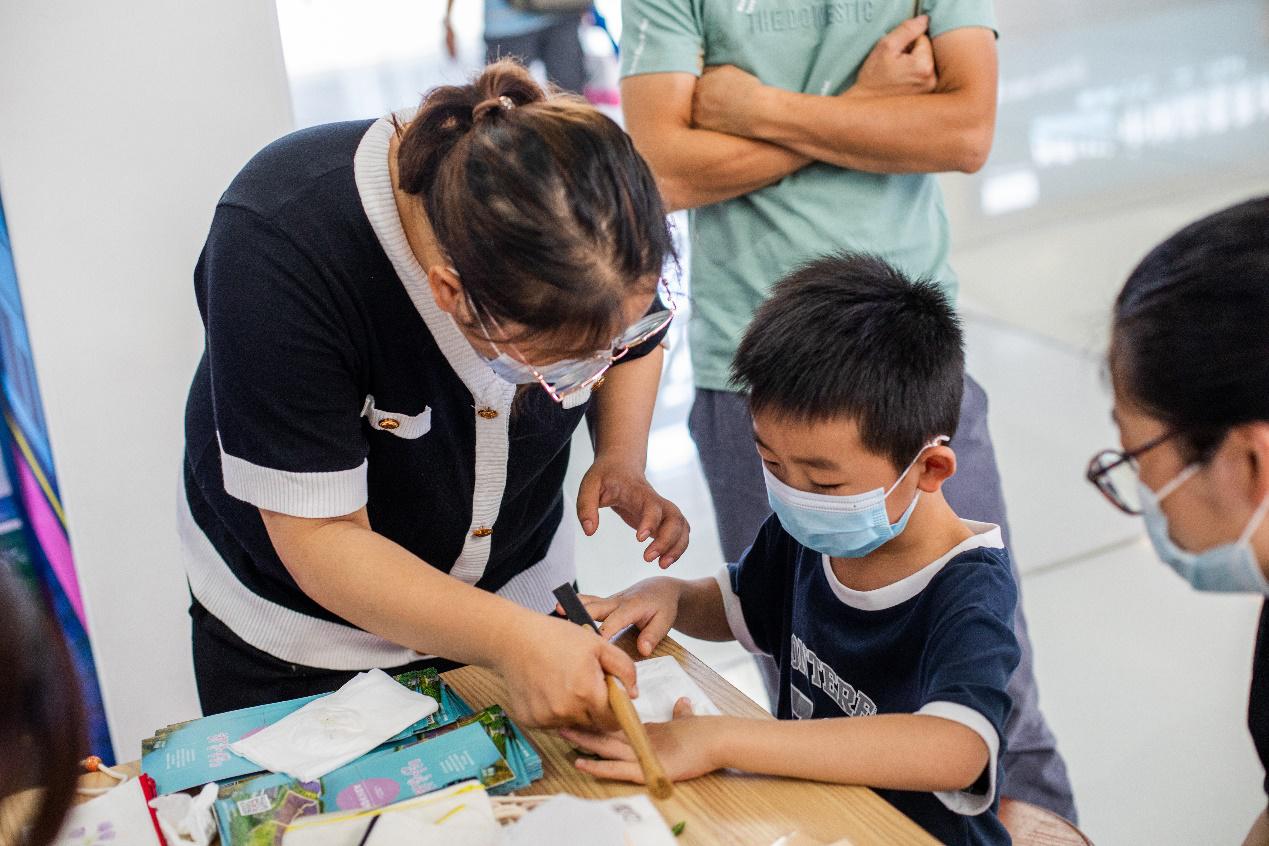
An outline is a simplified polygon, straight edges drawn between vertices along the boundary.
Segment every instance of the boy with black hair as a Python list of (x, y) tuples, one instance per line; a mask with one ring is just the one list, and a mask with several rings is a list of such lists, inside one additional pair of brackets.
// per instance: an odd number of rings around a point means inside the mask
[[(648, 729), (671, 778), (690, 778), (721, 768), (870, 786), (945, 844), (1007, 844), (1010, 839), (996, 817), (998, 770), (1010, 700), (1005, 688), (1020, 655), (1012, 624), (1017, 592), (998, 526), (961, 520), (946, 503), (940, 488), (957, 470), (949, 435), (957, 430), (964, 362), (960, 324), (944, 293), (931, 281), (912, 281), (878, 258), (842, 253), (810, 262), (778, 283), (747, 329), (732, 366), (733, 379), (749, 396), (756, 442), (774, 514), (739, 562), (704, 580), (649, 579), (607, 599), (585, 598), (607, 636), (637, 624), (640, 651), (647, 655), (672, 626), (691, 636), (713, 640), (736, 639), (748, 649), (773, 655), (780, 669), (779, 721), (691, 716), (689, 703), (679, 702), (674, 720)], [(642, 774), (621, 737), (568, 730), (561, 735), (608, 760), (578, 759), (578, 768), (593, 775), (638, 781)]]

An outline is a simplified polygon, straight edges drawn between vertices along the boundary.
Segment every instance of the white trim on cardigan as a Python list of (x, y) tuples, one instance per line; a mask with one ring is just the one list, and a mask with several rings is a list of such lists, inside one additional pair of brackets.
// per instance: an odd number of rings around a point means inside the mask
[(342, 516), (356, 512), (367, 503), (367, 461), (351, 469), (326, 472), (293, 472), (264, 467), (227, 453), (218, 435), (224, 488), (229, 495), (264, 509), (303, 518), (322, 518)]
[[(462, 550), (450, 574), (471, 585), (479, 581), (488, 563), (492, 540), (491, 530), (497, 519), (505, 489), (509, 451), (509, 423), (516, 385), (499, 378), (468, 342), (450, 315), (441, 310), (433, 298), (426, 274), (410, 247), (397, 210), (388, 159), (394, 125), (384, 117), (371, 126), (363, 138), (354, 157), (354, 174), (363, 207), (381, 245), (441, 351), (472, 396), (476, 438), (472, 518)], [(492, 409), (497, 416), (481, 416), (477, 410)]]
[[(355, 627), (314, 617), (263, 598), (241, 583), (198, 526), (190, 512), (182, 473), (180, 482), (177, 520), (191, 592), (200, 604), (250, 646), (290, 663), (337, 670), (361, 670), (399, 666), (429, 657)], [(496, 593), (533, 611), (548, 613), (554, 606), (553, 588), (575, 579), (574, 552), (574, 532), (567, 520), (562, 521), (544, 559), (515, 577)]]

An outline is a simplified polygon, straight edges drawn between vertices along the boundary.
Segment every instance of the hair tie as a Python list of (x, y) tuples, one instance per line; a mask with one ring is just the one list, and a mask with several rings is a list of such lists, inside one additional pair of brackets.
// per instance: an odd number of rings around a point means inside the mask
[(504, 111), (509, 111), (517, 106), (515, 102), (509, 95), (501, 95), (497, 97), (491, 97), (482, 101), (473, 108), (473, 117), (474, 121), (478, 122), (485, 118), (489, 113), (499, 110)]

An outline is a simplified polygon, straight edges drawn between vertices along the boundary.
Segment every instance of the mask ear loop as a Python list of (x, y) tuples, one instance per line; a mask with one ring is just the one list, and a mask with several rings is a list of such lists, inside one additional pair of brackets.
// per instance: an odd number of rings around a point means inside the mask
[(950, 443), (950, 437), (946, 436), (937, 436), (928, 443), (924, 445), (918, 453), (890, 487), (884, 493), (883, 498), (889, 496), (898, 486), (927, 450), (945, 444)]
[(1171, 480), (1156, 492), (1154, 492), (1156, 502), (1161, 503), (1166, 497), (1170, 495), (1199, 471), (1201, 465), (1197, 462), (1189, 465), (1182, 470)]

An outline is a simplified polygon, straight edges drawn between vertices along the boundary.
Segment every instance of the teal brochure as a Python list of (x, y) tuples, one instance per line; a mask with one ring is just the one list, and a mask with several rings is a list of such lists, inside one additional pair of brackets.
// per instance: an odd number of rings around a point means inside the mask
[[(261, 771), (258, 765), (232, 752), (229, 745), (274, 723), (321, 696), (317, 695), (228, 712), (166, 727), (142, 743), (142, 770), (155, 780), (157, 793), (161, 795), (189, 789), (210, 782), (234, 781)], [(393, 678), (414, 691), (436, 698), (440, 706), (435, 713), (414, 724), (384, 744), (379, 749), (389, 749), (422, 731), (449, 723), (473, 711), (441, 681), (435, 669), (403, 673)]]

